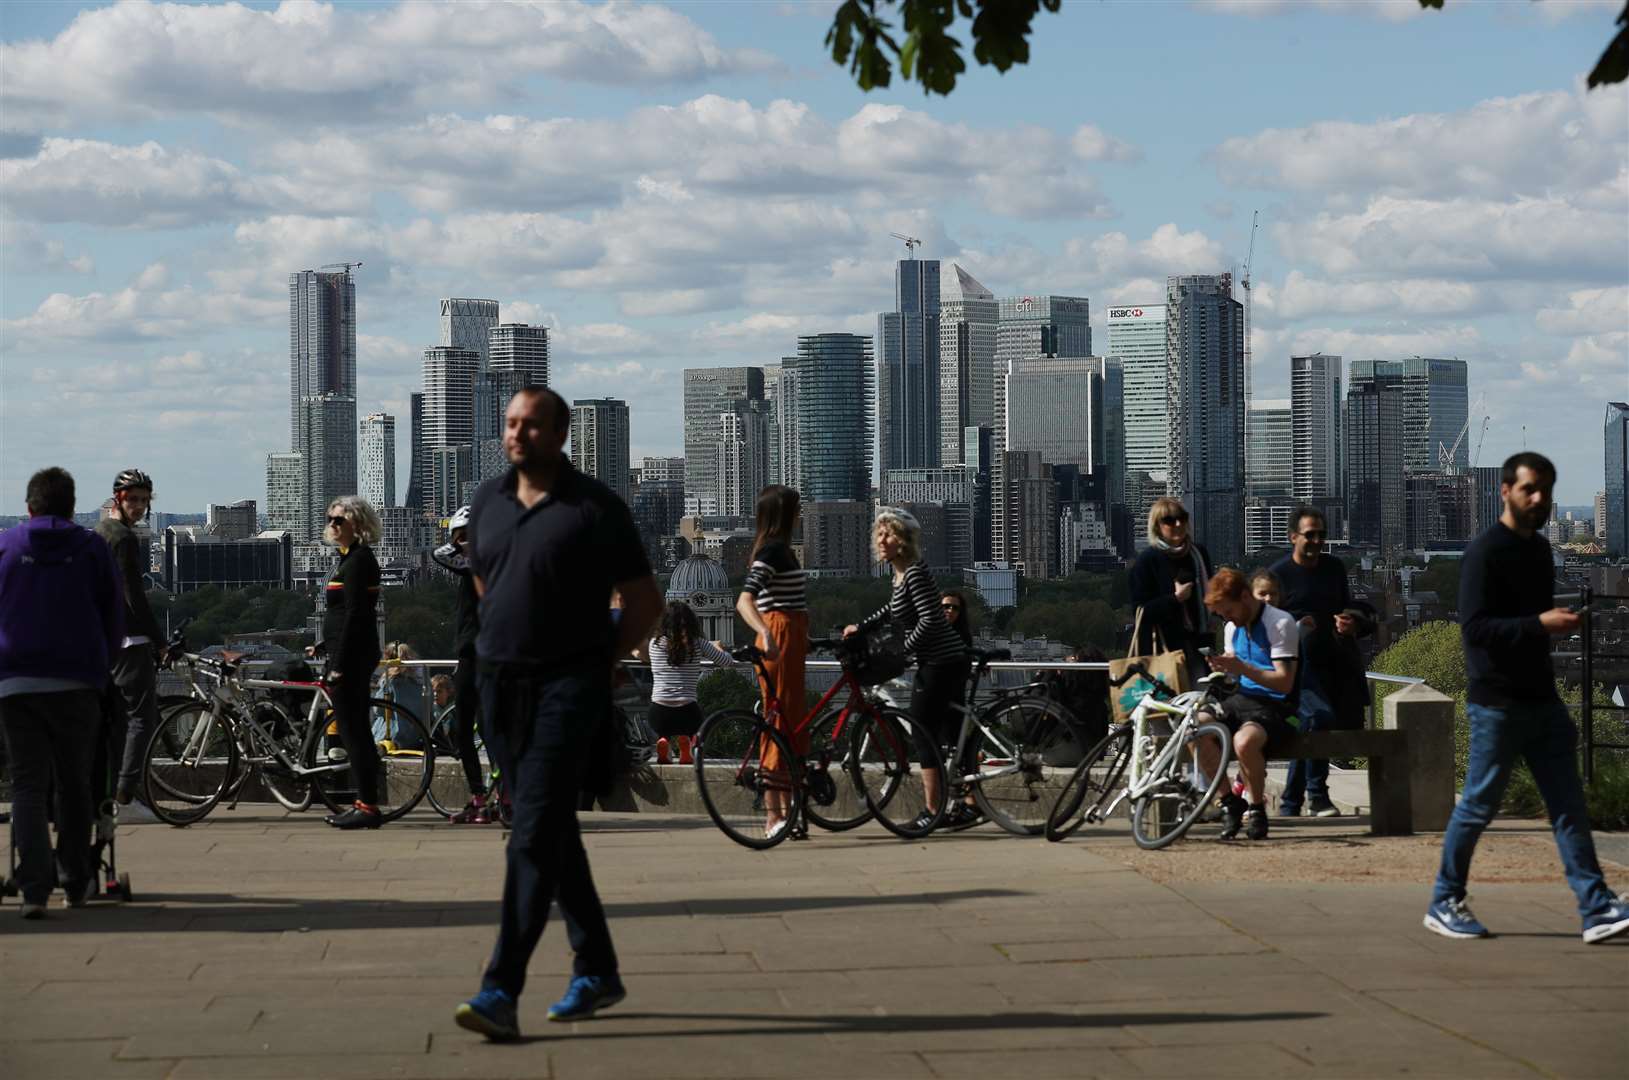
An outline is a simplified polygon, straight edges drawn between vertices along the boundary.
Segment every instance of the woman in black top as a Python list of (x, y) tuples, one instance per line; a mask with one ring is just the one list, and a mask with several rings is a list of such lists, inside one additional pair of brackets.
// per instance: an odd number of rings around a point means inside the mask
[[(917, 660), (910, 710), (913, 724), (933, 733), (935, 746), (953, 743), (959, 733), (961, 715), (951, 705), (963, 705), (970, 668), (970, 650), (945, 617), (938, 588), (919, 555), (920, 527), (915, 517), (903, 510), (883, 506), (876, 515), (873, 540), (877, 557), (893, 568), (893, 585), (889, 603), (871, 616), (844, 629), (845, 637), (890, 620), (905, 631), (904, 649)], [(942, 764), (936, 755), (921, 762), (927, 806), (938, 806), (943, 779)], [(967, 801), (953, 809), (947, 823), (953, 827), (975, 824), (980, 812)], [(917, 823), (921, 828), (931, 823), (932, 813), (925, 809)]]
[(1131, 643), (1130, 656), (1154, 654), (1156, 634), (1163, 650), (1184, 650), (1191, 679), (1198, 679), (1210, 670), (1198, 650), (1214, 643), (1209, 616), (1203, 600), (1212, 568), (1208, 552), (1189, 535), (1189, 516), (1179, 499), (1164, 496), (1153, 501), (1147, 524), (1149, 546), (1138, 556), (1129, 575), (1130, 598), (1143, 614), (1138, 639)]
[(336, 723), (359, 797), (352, 808), (326, 818), (328, 824), (341, 829), (378, 828), (383, 821), (378, 808), (380, 761), (371, 730), (368, 702), (371, 678), (382, 654), (375, 620), (380, 583), (379, 567), (371, 546), (381, 535), (381, 524), (374, 509), (358, 496), (342, 496), (328, 507), (324, 539), (338, 548), (341, 558), (326, 586), (322, 645), (316, 650), (326, 654), (326, 681), (333, 704)]

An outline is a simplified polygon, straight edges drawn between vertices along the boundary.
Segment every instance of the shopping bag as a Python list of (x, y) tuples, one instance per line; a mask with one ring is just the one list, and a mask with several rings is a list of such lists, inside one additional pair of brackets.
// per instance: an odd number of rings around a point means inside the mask
[[(1111, 683), (1123, 677), (1129, 668), (1139, 665), (1176, 693), (1189, 689), (1189, 676), (1185, 654), (1181, 649), (1169, 650), (1164, 647), (1162, 636), (1156, 631), (1152, 644), (1155, 651), (1148, 655), (1128, 657), (1109, 661)], [(1119, 685), (1110, 687), (1110, 704), (1115, 725), (1129, 722), (1132, 713), (1145, 696), (1156, 687), (1148, 677), (1138, 674)], [(1131, 640), (1132, 648), (1139, 642), (1143, 610), (1139, 608)]]

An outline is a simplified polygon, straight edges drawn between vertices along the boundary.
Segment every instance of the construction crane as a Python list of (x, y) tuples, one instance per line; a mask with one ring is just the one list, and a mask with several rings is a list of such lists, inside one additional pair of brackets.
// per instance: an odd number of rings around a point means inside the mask
[(322, 265), (319, 269), (324, 270), (339, 268), (343, 268), (348, 275), (353, 267), (359, 267), (363, 265), (363, 261), (356, 261), (354, 262), (342, 262)]
[[(1452, 447), (1448, 447), (1439, 442), (1438, 453), (1439, 471), (1445, 473), (1454, 472), (1454, 461), (1460, 447), (1466, 438), (1472, 418), (1480, 414), (1485, 406), (1485, 393), (1479, 395), (1469, 411), (1465, 422), (1453, 443)], [(1485, 435), (1487, 418), (1484, 413), (1483, 435)], [(1480, 451), (1480, 438), (1478, 444), (1478, 455)]]
[(921, 239), (896, 232), (890, 232), (891, 237), (904, 241), (908, 254), (908, 259), (914, 259), (914, 252), (915, 248), (923, 243)]
[(1491, 417), (1485, 414), (1482, 419), (1482, 423), (1475, 449), (1472, 455), (1471, 461), (1471, 465), (1473, 469), (1478, 466), (1482, 446), (1490, 423)]
[(1250, 412), (1252, 401), (1252, 351), (1250, 338), (1251, 330), (1251, 269), (1253, 261), (1253, 249), (1259, 214), (1258, 210), (1253, 211), (1249, 245), (1240, 283), (1244, 293), (1244, 324), (1243, 329), (1244, 351), (1244, 424), (1245, 476), (1250, 476)]

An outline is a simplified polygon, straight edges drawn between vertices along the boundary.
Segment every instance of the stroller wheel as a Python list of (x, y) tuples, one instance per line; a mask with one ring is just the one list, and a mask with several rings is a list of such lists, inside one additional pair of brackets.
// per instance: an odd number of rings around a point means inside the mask
[(18, 887), (13, 879), (4, 877), (0, 877), (0, 897), (10, 897), (18, 895), (19, 891)]
[(119, 896), (123, 901), (128, 903), (133, 901), (133, 894), (131, 886), (131, 880), (129, 872), (124, 872), (119, 874), (117, 881), (117, 891)]

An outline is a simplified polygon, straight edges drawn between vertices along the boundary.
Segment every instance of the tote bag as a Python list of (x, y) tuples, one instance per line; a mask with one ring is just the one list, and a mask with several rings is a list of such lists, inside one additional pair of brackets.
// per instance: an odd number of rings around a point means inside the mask
[[(1155, 652), (1148, 655), (1134, 656), (1109, 661), (1109, 672), (1112, 680), (1119, 680), (1130, 666), (1140, 665), (1179, 694), (1189, 688), (1189, 678), (1185, 654), (1182, 650), (1165, 650), (1161, 634), (1156, 631), (1152, 642)], [(1155, 687), (1148, 678), (1138, 674), (1121, 685), (1110, 687), (1110, 703), (1115, 725), (1129, 722), (1132, 713), (1145, 696)], [(1139, 641), (1143, 611), (1139, 607), (1131, 641), (1134, 649)]]

